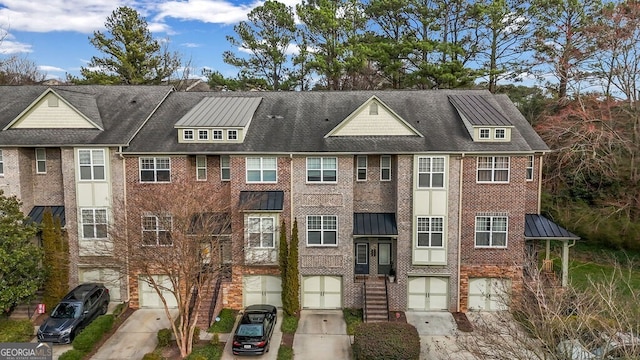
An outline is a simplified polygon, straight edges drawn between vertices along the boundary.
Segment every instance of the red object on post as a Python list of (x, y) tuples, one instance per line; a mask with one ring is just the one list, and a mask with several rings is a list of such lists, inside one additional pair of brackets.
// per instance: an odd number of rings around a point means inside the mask
[(36, 312), (39, 314), (44, 314), (46, 312), (45, 305), (44, 303), (39, 303), (36, 308)]

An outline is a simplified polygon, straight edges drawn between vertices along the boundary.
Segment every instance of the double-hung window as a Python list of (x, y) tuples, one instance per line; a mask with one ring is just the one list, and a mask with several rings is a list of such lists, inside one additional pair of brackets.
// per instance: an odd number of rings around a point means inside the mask
[(383, 155), (380, 159), (380, 180), (383, 181), (390, 181), (391, 179), (391, 156), (387, 155)]
[(183, 140), (185, 140), (189, 141), (194, 140), (194, 130), (192, 129), (184, 129), (183, 132)]
[(478, 157), (477, 164), (477, 182), (482, 183), (508, 183), (509, 181), (510, 158), (507, 156), (496, 156), (490, 157)]
[(250, 248), (275, 248), (275, 225), (274, 227), (275, 219), (272, 217), (248, 217), (248, 244)]
[(107, 210), (98, 208), (99, 209), (81, 209), (82, 233), (82, 239), (103, 239), (107, 238)]
[(231, 179), (230, 172), (230, 157), (227, 155), (222, 155), (221, 154), (220, 159), (221, 181), (228, 181)]
[(247, 183), (273, 182), (277, 182), (277, 158), (273, 157), (246, 157), (246, 179)]
[(307, 217), (307, 246), (330, 246), (337, 245), (337, 216), (333, 215), (311, 215)]
[(171, 246), (172, 244), (171, 234), (172, 224), (172, 217), (168, 215), (157, 216), (155, 215), (145, 215), (142, 219), (142, 241), (144, 246)]
[(105, 155), (103, 149), (82, 149), (78, 151), (78, 155), (80, 174), (80, 180), (105, 180)]
[(417, 217), (417, 247), (444, 247), (444, 219), (441, 217)]
[(307, 182), (328, 182), (335, 183), (337, 180), (337, 158), (333, 157), (310, 157), (306, 159), (307, 165)]
[(171, 176), (170, 157), (141, 157), (140, 160), (140, 182), (171, 182)]
[(365, 155), (358, 155), (357, 158), (357, 180), (360, 181), (366, 181), (367, 179), (367, 156)]
[(444, 188), (444, 183), (445, 161), (444, 157), (418, 157), (418, 188)]
[(46, 172), (46, 150), (43, 148), (36, 148), (35, 150), (36, 164), (36, 173), (39, 174), (45, 174)]
[(196, 156), (196, 177), (197, 181), (206, 181), (207, 179), (207, 157), (203, 155), (202, 156), (198, 155), (200, 156)]
[(3, 176), (4, 174), (4, 168), (3, 153), (1, 148), (0, 151), (0, 176)]
[(476, 216), (475, 223), (475, 247), (492, 247), (503, 248), (507, 246), (507, 235), (508, 221), (506, 216)]
[(526, 180), (529, 181), (533, 181), (534, 177), (534, 156), (532, 155), (527, 157), (526, 174)]
[(198, 131), (198, 140), (208, 140), (209, 138), (209, 130), (205, 129), (201, 129), (199, 130)]

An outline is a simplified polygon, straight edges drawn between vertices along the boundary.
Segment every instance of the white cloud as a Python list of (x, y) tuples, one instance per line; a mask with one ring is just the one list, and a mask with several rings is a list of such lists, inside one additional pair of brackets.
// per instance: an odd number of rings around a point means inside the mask
[(0, 42), (0, 54), (7, 55), (25, 53), (30, 53), (33, 51), (31, 45), (29, 44), (19, 42), (10, 40), (9, 41), (8, 37)]
[(45, 65), (41, 65), (37, 68), (41, 71), (49, 73), (50, 72), (66, 72), (66, 70), (58, 67)]
[(188, 0), (186, 1), (168, 1), (157, 6), (158, 13), (154, 17), (154, 21), (162, 21), (166, 18), (173, 18), (183, 20), (194, 20), (209, 23), (230, 24), (234, 24), (247, 18), (247, 13), (261, 3), (257, 2), (248, 5), (242, 4), (237, 5), (227, 1), (215, 0)]
[(183, 43), (180, 45), (188, 48), (197, 48), (202, 46), (201, 44), (195, 43)]

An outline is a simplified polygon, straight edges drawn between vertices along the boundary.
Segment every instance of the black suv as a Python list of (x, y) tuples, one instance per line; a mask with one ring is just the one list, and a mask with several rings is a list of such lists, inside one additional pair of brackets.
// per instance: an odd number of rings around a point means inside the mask
[(101, 284), (95, 283), (86, 283), (78, 286), (69, 292), (57, 305), (53, 310), (49, 318), (42, 324), (38, 330), (37, 335), (39, 342), (70, 343), (79, 332), (98, 316), (106, 313), (108, 308), (110, 297), (108, 289)]

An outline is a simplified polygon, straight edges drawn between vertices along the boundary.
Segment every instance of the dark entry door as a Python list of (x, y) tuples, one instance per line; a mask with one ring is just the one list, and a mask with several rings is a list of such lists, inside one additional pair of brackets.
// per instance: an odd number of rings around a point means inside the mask
[(369, 274), (369, 243), (355, 243), (355, 274)]

